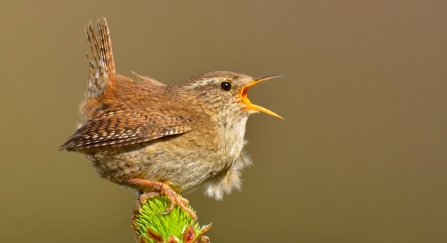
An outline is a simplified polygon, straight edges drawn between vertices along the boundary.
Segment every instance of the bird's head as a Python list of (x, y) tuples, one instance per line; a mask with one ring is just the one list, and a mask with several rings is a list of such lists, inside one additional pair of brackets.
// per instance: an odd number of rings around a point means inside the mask
[(247, 75), (224, 71), (220, 71), (218, 72), (214, 72), (206, 73), (196, 77), (189, 79), (183, 83), (184, 87), (190, 91), (189, 94), (192, 94), (199, 104), (212, 113), (217, 115), (217, 118), (227, 119), (231, 116), (241, 116), (246, 117), (252, 113), (263, 112), (272, 116), (283, 119), (282, 117), (271, 111), (263, 107), (253, 104), (248, 97), (248, 90), (252, 87), (263, 81), (282, 76), (280, 75), (270, 75), (257, 78), (253, 78)]

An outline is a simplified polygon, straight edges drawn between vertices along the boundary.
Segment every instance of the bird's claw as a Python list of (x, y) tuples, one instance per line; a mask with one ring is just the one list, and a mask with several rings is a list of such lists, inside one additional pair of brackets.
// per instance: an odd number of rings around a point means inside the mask
[(183, 210), (189, 214), (192, 220), (196, 220), (197, 218), (196, 214), (190, 209), (186, 206), (189, 204), (189, 201), (181, 196), (172, 189), (168, 184), (161, 182), (151, 181), (140, 179), (133, 178), (135, 179), (128, 179), (128, 183), (141, 186), (151, 188), (155, 191), (151, 192), (145, 192), (139, 196), (138, 203), (138, 210), (140, 210), (142, 205), (148, 200), (157, 196), (166, 196), (170, 202), (170, 206), (166, 210), (166, 211), (161, 213), (162, 215), (166, 215), (172, 212), (176, 204)]

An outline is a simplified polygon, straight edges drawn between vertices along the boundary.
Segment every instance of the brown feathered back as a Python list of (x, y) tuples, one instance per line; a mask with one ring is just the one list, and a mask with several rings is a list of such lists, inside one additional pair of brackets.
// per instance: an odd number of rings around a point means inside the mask
[[(157, 80), (132, 73), (139, 80), (135, 81), (125, 76), (115, 74), (115, 65), (113, 57), (110, 34), (106, 20), (102, 17), (97, 24), (98, 34), (94, 30), (91, 21), (86, 29), (87, 38), (90, 46), (92, 59), (85, 51), (89, 64), (90, 74), (86, 95), (80, 105), (80, 110), (82, 121), (77, 131), (59, 149), (64, 150), (76, 150), (109, 145), (114, 146), (121, 146), (144, 142), (158, 138), (187, 132), (193, 129), (191, 119), (180, 109), (173, 108), (182, 106), (160, 107), (162, 105), (154, 94), (159, 94), (164, 92), (167, 86)], [(142, 111), (134, 108), (143, 102), (148, 110)], [(152, 111), (151, 107), (158, 107)]]

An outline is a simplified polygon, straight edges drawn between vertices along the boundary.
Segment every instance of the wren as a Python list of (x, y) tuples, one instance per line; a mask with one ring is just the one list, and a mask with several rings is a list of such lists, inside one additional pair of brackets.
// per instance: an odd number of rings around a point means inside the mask
[(209, 72), (173, 85), (166, 85), (154, 79), (135, 74), (133, 79), (122, 75), (116, 74), (109, 29), (105, 18), (98, 20), (96, 33), (91, 23), (85, 28), (92, 55), (91, 59), (85, 51), (90, 69), (88, 88), (80, 107), (81, 121), (75, 133), (61, 146), (59, 150), (76, 151), (90, 159), (100, 176), (120, 185), (135, 189), (140, 193), (140, 205), (149, 198), (158, 195), (167, 195), (172, 205), (165, 211), (169, 213), (176, 204), (195, 218), (195, 214), (184, 206), (189, 202), (179, 195), (203, 186), (206, 195), (219, 200), (234, 189), (241, 189), (241, 171), (252, 162), (244, 151), (244, 137), (247, 119), (249, 115), (260, 111), (279, 118), (280, 116), (269, 110), (251, 103), (247, 96), (248, 89), (264, 81), (281, 75), (272, 75), (256, 78), (242, 74), (226, 71)]

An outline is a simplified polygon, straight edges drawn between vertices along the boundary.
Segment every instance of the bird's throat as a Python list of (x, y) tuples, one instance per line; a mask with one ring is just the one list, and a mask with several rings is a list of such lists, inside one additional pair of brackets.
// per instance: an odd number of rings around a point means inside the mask
[(247, 118), (248, 120), (248, 115), (238, 115), (240, 116), (235, 116), (230, 119), (219, 121), (219, 126), (218, 131), (219, 143), (218, 141), (219, 147), (218, 151), (223, 156), (231, 160), (236, 159), (240, 154), (244, 146), (244, 138), (246, 126)]

